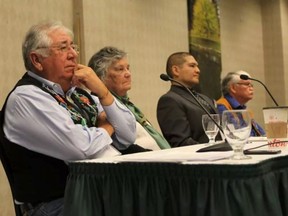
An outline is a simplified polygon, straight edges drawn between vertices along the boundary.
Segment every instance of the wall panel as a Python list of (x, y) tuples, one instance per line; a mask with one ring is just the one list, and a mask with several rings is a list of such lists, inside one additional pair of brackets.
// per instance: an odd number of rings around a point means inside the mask
[[(263, 38), (262, 31), (262, 27), (261, 6), (258, 1), (244, 0), (220, 0), (221, 34), (222, 58), (222, 77), (231, 71), (244, 70), (250, 73), (252, 77), (254, 77), (264, 82)], [(262, 107), (265, 106), (265, 91), (261, 85), (255, 82), (254, 95), (254, 99), (247, 104), (249, 109), (253, 110), (255, 118), (262, 124), (263, 120)]]
[(147, 116), (154, 126), (158, 128), (158, 124), (156, 118), (156, 106), (159, 97), (169, 89), (170, 83), (166, 83), (159, 79), (159, 75), (165, 71), (166, 58), (173, 52), (180, 51), (188, 51), (187, 9), (186, 6), (186, 0), (156, 0), (147, 0), (143, 1), (139, 0), (100, 0), (96, 1), (92, 0), (83, 0), (84, 16), (85, 54), (87, 63), (94, 53), (105, 46), (115, 46), (128, 52), (132, 75), (132, 89), (128, 92), (131, 99)]

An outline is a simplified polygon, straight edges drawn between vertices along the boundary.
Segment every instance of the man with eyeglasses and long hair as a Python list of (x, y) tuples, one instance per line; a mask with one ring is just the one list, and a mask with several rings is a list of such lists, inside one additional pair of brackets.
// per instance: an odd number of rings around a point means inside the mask
[(119, 155), (119, 151), (129, 148), (135, 143), (136, 131), (136, 121), (131, 111), (117, 101), (91, 68), (77, 63), (78, 48), (73, 42), (73, 32), (58, 22), (45, 22), (31, 27), (25, 37), (22, 47), (22, 52), (25, 66), (27, 71), (7, 97), (1, 112), (1, 144), (12, 168), (13, 182), (13, 194), (16, 204), (21, 206), (22, 215), (63, 215), (63, 199), (68, 169), (67, 162), (77, 160)]
[[(220, 114), (222, 114), (224, 110), (229, 110), (246, 109), (246, 103), (251, 100), (253, 99), (254, 89), (253, 90), (253, 85), (250, 80), (242, 80), (240, 77), (241, 74), (248, 75), (246, 76), (251, 77), (250, 74), (244, 71), (240, 70), (240, 71), (233, 72), (229, 72), (222, 80), (222, 85), (221, 83), (222, 91), (222, 96), (221, 98), (217, 100), (217, 107)], [(253, 119), (251, 120), (252, 124), (250, 136), (265, 136), (265, 132), (261, 126)]]

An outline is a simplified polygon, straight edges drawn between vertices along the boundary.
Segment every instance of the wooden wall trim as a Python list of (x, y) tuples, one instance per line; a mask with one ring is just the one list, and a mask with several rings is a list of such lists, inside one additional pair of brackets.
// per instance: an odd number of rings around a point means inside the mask
[(73, 0), (73, 24), (74, 38), (74, 42), (79, 46), (80, 50), (78, 61), (79, 63), (83, 64), (87, 63), (85, 61), (85, 48), (84, 33), (84, 29), (83, 10), (83, 0)]

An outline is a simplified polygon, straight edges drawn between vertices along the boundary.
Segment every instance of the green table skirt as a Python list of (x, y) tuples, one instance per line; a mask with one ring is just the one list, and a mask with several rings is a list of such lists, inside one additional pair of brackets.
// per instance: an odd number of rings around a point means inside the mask
[(64, 209), (67, 216), (190, 216), (267, 216), (288, 216), (288, 156), (271, 159), (257, 164), (247, 165), (185, 165), (173, 163), (105, 163), (69, 163), (70, 173), (67, 180)]

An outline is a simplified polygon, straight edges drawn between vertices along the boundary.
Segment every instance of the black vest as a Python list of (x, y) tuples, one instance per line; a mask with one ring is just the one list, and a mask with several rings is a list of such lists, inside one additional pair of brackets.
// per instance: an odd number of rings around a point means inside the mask
[[(49, 201), (64, 196), (67, 174), (68, 176), (68, 166), (61, 160), (38, 153), (27, 149), (9, 141), (5, 136), (3, 129), (5, 111), (7, 99), (17, 86), (26, 85), (35, 85), (41, 88), (41, 83), (35, 79), (25, 74), (18, 82), (14, 88), (7, 97), (2, 109), (0, 119), (0, 133), (1, 143), (9, 160), (8, 162), (12, 169), (14, 197), (17, 201), (35, 203)], [(41, 140), (37, 141), (41, 143)]]

